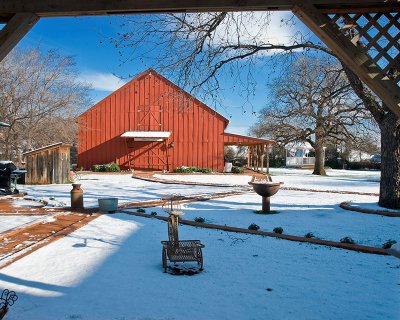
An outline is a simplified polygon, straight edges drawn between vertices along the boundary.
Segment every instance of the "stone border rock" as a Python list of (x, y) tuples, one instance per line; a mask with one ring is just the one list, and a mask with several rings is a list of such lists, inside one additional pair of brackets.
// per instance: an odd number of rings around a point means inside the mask
[(379, 210), (375, 210), (358, 207), (353, 206), (348, 202), (341, 202), (339, 206), (343, 209), (345, 210), (363, 213), (368, 214), (372, 214), (385, 216), (392, 217), (400, 217), (400, 213), (388, 211)]
[[(305, 238), (305, 237), (282, 234), (257, 230), (252, 230), (241, 228), (233, 227), (222, 225), (204, 223), (200, 223), (193, 221), (181, 219), (179, 223), (186, 225), (197, 227), (220, 230), (230, 232), (242, 233), (256, 235), (272, 237), (291, 241), (308, 243), (312, 244), (321, 245), (343, 249), (371, 254), (384, 255), (388, 255), (387, 249), (373, 247), (361, 245), (344, 243), (312, 238)], [(124, 210), (120, 210), (119, 212), (141, 217), (156, 219), (166, 221), (169, 219), (166, 217), (154, 216), (148, 214), (128, 211)]]

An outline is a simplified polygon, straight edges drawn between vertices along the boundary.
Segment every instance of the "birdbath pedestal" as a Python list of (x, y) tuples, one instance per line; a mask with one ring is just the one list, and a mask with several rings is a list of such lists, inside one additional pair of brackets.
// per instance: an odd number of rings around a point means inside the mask
[(272, 182), (271, 178), (269, 176), (268, 179), (262, 180), (256, 180), (254, 176), (252, 180), (252, 181), (248, 182), (248, 184), (252, 186), (254, 191), (259, 195), (262, 197), (262, 208), (261, 212), (264, 213), (269, 213), (270, 211), (270, 197), (276, 194), (280, 188), (281, 184), (283, 184), (283, 182)]

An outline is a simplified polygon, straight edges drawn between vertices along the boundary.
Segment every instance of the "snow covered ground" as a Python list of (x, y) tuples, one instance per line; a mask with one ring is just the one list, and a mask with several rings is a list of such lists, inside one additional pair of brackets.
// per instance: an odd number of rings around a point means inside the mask
[[(183, 205), (185, 218), (191, 220), (197, 217), (205, 218), (206, 222), (246, 228), (252, 223), (256, 223), (263, 231), (271, 231), (276, 227), (282, 227), (285, 233), (302, 236), (309, 232), (322, 239), (337, 241), (346, 236), (353, 238), (359, 244), (381, 247), (386, 240), (398, 238), (398, 230), (400, 230), (400, 219), (347, 211), (338, 207), (342, 201), (350, 201), (362, 207), (381, 209), (377, 204), (378, 197), (374, 196), (347, 194), (324, 193), (287, 190), (280, 190), (271, 200), (271, 209), (280, 213), (273, 215), (261, 215), (253, 212), (261, 208), (261, 198), (252, 191), (242, 195)], [(237, 190), (241, 187), (227, 188), (204, 186), (169, 185), (133, 179), (130, 174), (84, 174), (79, 181), (82, 185), (86, 207), (97, 207), (97, 198), (108, 197), (118, 197), (120, 203), (144, 200), (154, 200), (171, 193), (186, 195), (208, 194), (222, 191)], [(295, 187), (321, 190), (379, 192), (378, 173), (373, 171), (354, 171), (330, 170), (328, 177), (313, 176), (309, 170), (284, 169), (273, 169), (274, 181), (285, 181), (285, 187)], [(30, 197), (48, 201), (54, 205), (69, 206), (71, 185), (62, 185), (40, 185), (24, 186)], [(158, 175), (167, 179), (234, 184), (239, 180), (244, 187), (250, 179), (250, 176), (218, 174), (214, 175)], [(160, 215), (164, 214), (161, 207), (149, 211), (155, 211)], [(12, 221), (12, 225), (18, 225), (18, 221)]]
[[(119, 200), (119, 204), (123, 203), (158, 199), (164, 195), (172, 193), (178, 193), (184, 195), (192, 195), (224, 191), (217, 187), (174, 185), (168, 185), (133, 179), (131, 174), (84, 174), (77, 183), (81, 183), (81, 187), (84, 192), (84, 203), (85, 207), (98, 207), (98, 198), (117, 197)], [(29, 197), (47, 201), (52, 205), (61, 206), (70, 206), (70, 198), (71, 184), (61, 184), (59, 185), (32, 185), (20, 186), (20, 192), (27, 192)]]
[(17, 291), (19, 298), (8, 315), (8, 320), (27, 319), (38, 320), (75, 319), (92, 320), (127, 319), (194, 319), (398, 319), (400, 298), (400, 260), (393, 257), (364, 254), (338, 249), (297, 243), (258, 236), (248, 236), (185, 226), (180, 227), (181, 238), (201, 239), (205, 246), (204, 253), (205, 270), (196, 276), (173, 276), (162, 272), (160, 240), (165, 240), (167, 233), (165, 222), (119, 214), (101, 217), (66, 237), (54, 242), (5, 268), (0, 271), (0, 289), (7, 288)]
[[(260, 226), (260, 230), (272, 232), (275, 227), (282, 227), (287, 234), (302, 236), (309, 232), (322, 239), (337, 241), (348, 235), (359, 244), (380, 247), (389, 239), (397, 239), (399, 243), (400, 218), (395, 218), (376, 215), (370, 215), (344, 210), (337, 205), (341, 202), (355, 199), (365, 204), (377, 201), (377, 197), (354, 195), (335, 194), (334, 196), (320, 193), (282, 190), (271, 198), (271, 210), (279, 212), (278, 214), (265, 215), (254, 212), (261, 209), (261, 197), (254, 193), (233, 196), (201, 202), (188, 203), (181, 206), (182, 210), (185, 214), (184, 219), (193, 220), (197, 217), (204, 217), (207, 223), (218, 224), (246, 228), (253, 222)], [(160, 215), (166, 215), (160, 207), (155, 210), (146, 209), (148, 211), (155, 211)]]
[[(362, 192), (371, 193), (379, 193), (380, 172), (376, 171), (362, 171), (340, 170), (327, 170), (328, 176), (318, 176), (312, 175), (312, 170), (298, 169), (293, 169), (271, 168), (270, 171), (273, 181), (285, 183), (284, 187), (291, 187), (309, 189), (344, 191)], [(200, 174), (186, 175), (165, 175), (159, 174), (154, 176), (160, 179), (171, 180), (198, 182), (202, 183), (207, 182), (236, 185), (246, 185), (251, 180), (251, 176), (230, 174), (226, 175), (213, 175), (211, 180), (209, 175)]]
[(0, 233), (19, 227), (33, 223), (40, 221), (42, 217), (34, 216), (0, 216)]
[[(373, 255), (252, 235), (237, 234), (180, 225), (180, 239), (200, 239), (206, 246), (204, 250), (205, 271), (195, 276), (174, 276), (161, 272), (161, 240), (167, 239), (167, 223), (154, 219), (139, 218), (120, 213), (112, 215), (103, 215), (75, 232), (34, 252), (0, 271), (0, 289), (7, 288), (17, 291), (19, 298), (6, 319), (26, 319), (38, 320), (55, 319), (126, 319), (156, 320), (177, 319), (400, 319), (400, 260), (394, 257)], [(250, 223), (257, 223), (262, 230), (269, 231), (279, 226), (288, 234), (302, 235), (312, 231), (316, 237), (337, 241), (347, 235), (362, 244), (380, 247), (385, 240), (392, 239), (399, 241), (400, 219), (359, 213), (343, 210), (337, 206), (341, 201), (352, 201), (360, 205), (376, 206), (377, 197), (373, 196), (281, 190), (271, 200), (271, 209), (280, 212), (273, 215), (259, 215), (253, 212), (261, 208), (261, 198), (252, 192), (241, 195), (181, 205), (187, 219), (203, 216), (207, 222), (247, 228)], [(128, 175), (87, 174), (82, 176), (82, 187), (85, 192), (85, 205), (95, 207), (99, 197), (117, 196), (121, 202), (157, 199), (168, 193), (194, 194), (233, 190), (238, 188), (226, 188), (162, 184), (133, 179)], [(274, 173), (274, 181), (285, 181), (288, 187), (295, 186), (321, 189), (378, 192), (378, 176), (375, 172), (336, 174), (329, 177), (315, 177), (302, 170), (288, 170), (287, 174), (280, 169)], [(69, 205), (71, 185), (24, 186), (30, 197), (47, 200), (56, 205)], [(221, 177), (231, 184), (237, 184), (237, 176), (222, 175), (200, 176), (219, 184)], [(162, 208), (146, 208), (147, 213), (154, 211), (163, 216)]]

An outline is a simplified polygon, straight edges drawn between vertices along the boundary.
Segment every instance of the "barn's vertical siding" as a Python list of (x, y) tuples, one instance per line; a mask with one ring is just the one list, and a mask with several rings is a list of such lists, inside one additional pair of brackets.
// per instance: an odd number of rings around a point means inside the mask
[[(221, 171), (224, 165), (223, 152), (223, 133), (228, 121), (223, 117), (196, 99), (185, 93), (175, 85), (152, 70), (140, 75), (98, 103), (79, 117), (78, 144), (78, 166), (89, 169), (93, 165), (113, 162), (117, 162), (123, 169), (127, 169), (129, 159), (127, 155), (129, 150), (134, 157), (134, 168), (141, 169), (166, 169), (164, 163), (156, 155), (165, 161), (168, 152), (169, 170), (179, 166), (186, 166), (209, 167), (216, 171)], [(169, 142), (174, 142), (174, 146), (165, 151), (163, 143), (155, 142), (133, 142), (134, 149), (127, 149), (124, 138), (119, 137), (126, 131), (171, 131)]]

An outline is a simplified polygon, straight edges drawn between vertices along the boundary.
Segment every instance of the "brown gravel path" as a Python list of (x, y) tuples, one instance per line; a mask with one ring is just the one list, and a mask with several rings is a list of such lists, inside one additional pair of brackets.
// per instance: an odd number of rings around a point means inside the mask
[(99, 216), (99, 214), (93, 214), (89, 211), (75, 212), (59, 209), (51, 209), (36, 207), (23, 207), (22, 210), (14, 205), (12, 197), (0, 200), (0, 214), (6, 216), (32, 215), (33, 216), (48, 216), (49, 219), (30, 224), (26, 226), (6, 231), (0, 234), (0, 269), (50, 243), (61, 238), (85, 225)]

